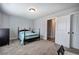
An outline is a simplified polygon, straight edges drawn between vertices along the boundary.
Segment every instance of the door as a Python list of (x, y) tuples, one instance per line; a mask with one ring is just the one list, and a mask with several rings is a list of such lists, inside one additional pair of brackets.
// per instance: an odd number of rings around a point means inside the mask
[(74, 14), (70, 16), (72, 16), (71, 20), (72, 18), (72, 35), (71, 33), (72, 37), (71, 42), (71, 47), (74, 48), (79, 49), (79, 14)]
[(55, 42), (55, 24), (56, 26), (55, 18), (48, 20), (47, 23), (47, 39), (51, 41)]
[(62, 45), (69, 48), (70, 46), (70, 15), (66, 15), (68, 16), (62, 16), (57, 18), (56, 21), (56, 32), (55, 39), (56, 37), (55, 42), (56, 43), (60, 45)]

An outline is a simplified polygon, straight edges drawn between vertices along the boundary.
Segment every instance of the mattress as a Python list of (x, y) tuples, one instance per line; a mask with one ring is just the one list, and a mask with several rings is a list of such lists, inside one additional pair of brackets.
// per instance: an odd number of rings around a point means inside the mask
[[(30, 31), (26, 31), (25, 34), (25, 40), (34, 38), (39, 37), (39, 34), (38, 33), (34, 33)], [(19, 38), (21, 41), (23, 45), (24, 37), (24, 31), (21, 31), (19, 34)]]

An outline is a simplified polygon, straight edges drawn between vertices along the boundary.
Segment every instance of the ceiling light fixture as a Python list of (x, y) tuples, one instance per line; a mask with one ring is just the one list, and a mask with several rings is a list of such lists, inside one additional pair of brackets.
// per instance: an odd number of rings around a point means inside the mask
[(30, 7), (29, 12), (35, 12), (37, 10), (35, 8), (31, 8)]

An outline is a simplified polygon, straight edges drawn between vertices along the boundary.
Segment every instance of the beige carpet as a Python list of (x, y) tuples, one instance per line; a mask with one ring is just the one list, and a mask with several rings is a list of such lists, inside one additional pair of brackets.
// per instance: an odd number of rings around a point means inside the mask
[[(8, 45), (0, 47), (0, 55), (57, 55), (57, 52), (56, 52), (59, 47), (59, 46), (50, 41), (46, 40), (41, 40), (27, 43), (23, 46), (21, 46), (19, 41), (17, 40), (15, 40), (11, 42), (10, 45)], [(69, 52), (67, 50), (65, 54), (72, 55), (74, 54)]]

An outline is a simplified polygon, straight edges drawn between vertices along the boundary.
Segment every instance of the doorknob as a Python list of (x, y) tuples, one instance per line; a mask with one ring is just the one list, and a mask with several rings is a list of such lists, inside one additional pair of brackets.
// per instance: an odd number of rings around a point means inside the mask
[(74, 34), (74, 32), (71, 33)]
[(67, 33), (70, 34), (70, 32)]
[[(74, 34), (74, 32), (71, 32), (71, 34)], [(67, 33), (70, 34), (70, 32)]]

